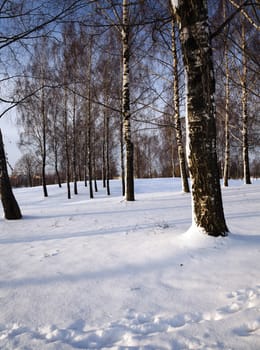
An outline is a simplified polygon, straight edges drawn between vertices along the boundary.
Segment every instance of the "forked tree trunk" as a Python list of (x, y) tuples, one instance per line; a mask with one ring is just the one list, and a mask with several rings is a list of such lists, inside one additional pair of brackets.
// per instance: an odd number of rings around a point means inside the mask
[(9, 220), (14, 220), (21, 219), (22, 215), (18, 204), (13, 193), (10, 181), (8, 174), (5, 154), (2, 136), (1, 129), (0, 130), (0, 191), (1, 199), (4, 211), (4, 217)]
[(129, 34), (128, 11), (128, 0), (123, 0), (123, 21), (122, 32), (123, 54), (123, 74), (122, 103), (123, 125), (125, 148), (125, 197), (127, 201), (135, 201), (134, 192), (134, 171), (133, 158), (134, 150), (133, 144), (131, 138), (131, 125), (130, 104), (129, 81), (129, 61), (130, 57), (129, 46)]
[(187, 97), (188, 143), (189, 152), (188, 159), (192, 185), (193, 222), (200, 230), (209, 235), (216, 236), (225, 236), (229, 232), (225, 222), (219, 178), (216, 150), (216, 133), (214, 103), (214, 95), (215, 85), (212, 61), (212, 54), (209, 36), (209, 30), (207, 14), (208, 9), (206, 0), (180, 0), (176, 6), (175, 1), (172, 1), (180, 27), (180, 38), (182, 47), (183, 59), (186, 71)]
[(177, 146), (179, 163), (180, 167), (180, 173), (182, 181), (182, 188), (183, 192), (188, 193), (190, 192), (189, 187), (187, 171), (186, 166), (186, 157), (183, 142), (181, 124), (180, 116), (179, 101), (179, 88), (178, 65), (177, 47), (176, 42), (176, 32), (175, 21), (173, 17), (172, 24), (172, 45), (174, 78), (173, 90), (174, 94), (174, 117), (175, 131)]

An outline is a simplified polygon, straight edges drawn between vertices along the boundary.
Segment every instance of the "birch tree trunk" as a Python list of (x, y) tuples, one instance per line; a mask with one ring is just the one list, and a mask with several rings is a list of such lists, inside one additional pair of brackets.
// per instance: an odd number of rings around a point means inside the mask
[(229, 77), (229, 72), (228, 59), (227, 50), (225, 47), (225, 58), (224, 56), (225, 62), (225, 75), (226, 73), (225, 82), (225, 150), (224, 169), (223, 178), (224, 186), (226, 187), (228, 186), (229, 174), (230, 153), (230, 141), (229, 120), (229, 108), (230, 98)]
[(242, 137), (243, 157), (243, 167), (244, 183), (247, 184), (251, 184), (250, 175), (249, 159), (248, 140), (248, 109), (247, 102), (248, 98), (247, 85), (247, 66), (246, 47), (245, 26), (243, 22), (242, 24), (242, 53), (243, 71), (241, 84), (242, 86), (242, 133), (243, 139)]
[(77, 182), (78, 178), (77, 171), (77, 136), (76, 117), (76, 95), (74, 91), (73, 96), (73, 174), (74, 190), (74, 194), (77, 195), (78, 193), (78, 189)]
[[(227, 41), (225, 44), (224, 54), (225, 76), (225, 149), (224, 162), (223, 183), (226, 188), (228, 186), (229, 174), (230, 152), (230, 139), (229, 120), (230, 98), (230, 82), (229, 67), (228, 50)], [(223, 2), (223, 6), (224, 20), (226, 19), (226, 11), (225, 2)]]
[[(92, 156), (93, 154), (92, 160), (93, 176), (92, 176), (94, 184), (94, 188), (95, 192), (98, 192), (97, 180), (96, 173), (96, 150), (95, 143), (92, 143)], [(95, 140), (95, 136), (94, 134), (94, 138)]]
[(42, 185), (43, 189), (44, 197), (48, 197), (48, 194), (46, 180), (46, 140), (47, 126), (45, 106), (45, 97), (44, 88), (42, 88), (41, 99), (41, 107), (42, 127), (42, 145), (41, 149), (42, 163)]
[(107, 178), (106, 169), (106, 140), (105, 142), (106, 134), (105, 128), (106, 124), (106, 114), (104, 111), (103, 120), (103, 133), (102, 150), (102, 178), (103, 188), (106, 188), (106, 176)]
[[(103, 187), (106, 188), (107, 195), (111, 195), (110, 188), (110, 124), (109, 126), (110, 117), (107, 109), (104, 109), (103, 120), (103, 132), (102, 153), (102, 169)], [(108, 106), (109, 102), (107, 97), (109, 92), (109, 91), (106, 90), (105, 95), (105, 102)]]
[(65, 136), (64, 134), (65, 140), (65, 145), (66, 165), (66, 173), (67, 193), (67, 198), (70, 199), (71, 199), (70, 179), (70, 155), (69, 144), (68, 125), (68, 112), (67, 108), (68, 100), (68, 95), (67, 90), (65, 87), (64, 96), (64, 130)]
[(128, 11), (128, 0), (123, 0), (123, 20), (122, 33), (123, 55), (123, 70), (122, 105), (123, 123), (123, 127), (125, 147), (125, 197), (127, 201), (135, 201), (134, 192), (134, 170), (133, 153), (134, 155), (133, 144), (131, 138), (131, 126), (130, 103), (129, 80), (129, 61), (130, 57), (129, 42), (129, 34)]
[(188, 130), (188, 146), (189, 152), (188, 157), (189, 167), (192, 183), (193, 224), (206, 234), (214, 236), (223, 236), (227, 235), (228, 231), (225, 220), (222, 201), (216, 152), (216, 133), (214, 103), (214, 95), (215, 85), (208, 23), (207, 12), (207, 0), (179, 0), (177, 5), (175, 1), (171, 1), (180, 26), (180, 39), (182, 47), (183, 59), (186, 71), (187, 96), (186, 99)]
[[(92, 137), (91, 132), (92, 134), (91, 119), (91, 103), (89, 99), (88, 103), (87, 120), (87, 165), (88, 173), (89, 191), (89, 195), (92, 200), (94, 198), (93, 189), (93, 171), (92, 166), (93, 168), (92, 155)], [(89, 89), (90, 91), (90, 86)]]
[(4, 217), (9, 220), (14, 220), (23, 218), (18, 204), (13, 193), (9, 178), (7, 169), (5, 153), (4, 148), (1, 130), (0, 128), (0, 191), (1, 199), (4, 211)]
[(106, 183), (107, 195), (109, 195), (111, 194), (110, 189), (110, 146), (109, 148), (110, 141), (109, 122), (109, 115), (108, 117), (107, 112), (106, 110), (105, 117), (105, 147), (106, 145), (105, 152), (105, 156), (106, 174)]
[(176, 27), (174, 17), (172, 23), (172, 43), (173, 63), (174, 85), (173, 84), (174, 100), (174, 116), (175, 132), (177, 145), (178, 155), (180, 167), (180, 171), (182, 182), (182, 188), (183, 192), (188, 193), (190, 192), (189, 187), (187, 172), (186, 165), (186, 157), (183, 144), (182, 134), (179, 105), (179, 88), (178, 65), (178, 60), (176, 42)]
[(93, 44), (93, 40), (91, 37), (89, 47), (88, 69), (88, 81), (87, 94), (88, 96), (86, 118), (87, 140), (87, 166), (88, 170), (89, 190), (89, 195), (92, 200), (94, 198), (93, 189), (93, 161), (92, 156), (93, 158), (92, 149), (93, 151), (92, 142), (92, 114), (91, 97), (91, 93), (92, 71), (91, 73), (92, 65), (92, 56)]
[(122, 196), (125, 196), (125, 165), (124, 158), (125, 160), (124, 151), (124, 137), (123, 126), (123, 122), (121, 119), (120, 124), (120, 155), (121, 173), (122, 191)]
[(58, 105), (56, 105), (54, 112), (52, 115), (52, 122), (51, 126), (52, 132), (52, 146), (54, 157), (54, 167), (58, 185), (61, 189), (62, 186), (61, 183), (61, 179), (58, 165), (59, 153), (60, 150), (59, 147), (60, 140), (59, 135), (58, 119)]

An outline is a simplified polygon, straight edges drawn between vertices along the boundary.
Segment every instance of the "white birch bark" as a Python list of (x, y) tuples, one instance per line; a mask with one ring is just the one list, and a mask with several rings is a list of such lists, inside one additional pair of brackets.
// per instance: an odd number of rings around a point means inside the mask
[(67, 192), (67, 198), (70, 199), (71, 199), (70, 179), (70, 153), (69, 148), (68, 129), (68, 93), (66, 87), (64, 89), (64, 117), (63, 115), (64, 121), (63, 119), (64, 127), (65, 146), (66, 162), (66, 174)]
[(123, 0), (123, 24), (121, 34), (122, 32), (123, 56), (123, 71), (122, 94), (122, 104), (123, 124), (123, 128), (125, 147), (125, 197), (127, 201), (134, 201), (134, 177), (133, 154), (133, 145), (131, 137), (131, 126), (130, 103), (129, 78), (129, 61), (130, 57), (129, 46), (129, 33), (128, 4), (128, 0)]
[[(47, 185), (46, 180), (46, 165), (47, 151), (46, 147), (47, 147), (46, 143), (47, 133), (47, 113), (45, 103), (45, 98), (46, 100), (45, 93), (45, 88), (44, 88), (46, 77), (45, 78), (46, 73), (45, 72), (46, 58), (45, 52), (41, 58), (40, 66), (41, 84), (40, 108), (41, 122), (40, 126), (42, 137), (40, 143), (40, 147), (42, 162), (41, 167), (42, 181), (42, 185), (44, 197), (48, 197)], [(43, 46), (44, 44), (43, 51), (46, 47), (45, 46), (45, 41), (43, 41)]]
[[(48, 197), (47, 185), (46, 180), (46, 160), (47, 156), (46, 151), (46, 140), (47, 134), (46, 136), (47, 130), (47, 118), (45, 108), (45, 93), (44, 88), (42, 88), (41, 95), (41, 109), (42, 129), (42, 145), (41, 149), (42, 163), (42, 185), (43, 189), (44, 197)], [(44, 81), (43, 84), (41, 85), (44, 85)]]
[(89, 190), (89, 195), (92, 200), (94, 198), (93, 189), (93, 164), (92, 143), (92, 120), (91, 99), (91, 90), (92, 74), (91, 69), (92, 71), (92, 53), (93, 47), (92, 37), (90, 40), (89, 50), (88, 65), (88, 69), (87, 73), (88, 77), (87, 82), (88, 86), (87, 87), (87, 95), (88, 97), (86, 114), (87, 144), (87, 166), (88, 170)]
[(78, 181), (77, 168), (77, 146), (76, 119), (76, 95), (74, 91), (73, 96), (73, 114), (72, 118), (73, 128), (73, 174), (74, 190), (74, 194), (76, 195), (78, 194), (77, 179)]
[(188, 193), (190, 192), (189, 187), (187, 171), (186, 166), (186, 157), (183, 142), (181, 124), (180, 116), (179, 103), (179, 88), (178, 65), (178, 60), (176, 42), (176, 34), (175, 21), (173, 18), (172, 23), (172, 43), (173, 63), (174, 85), (173, 83), (174, 103), (174, 117), (175, 131), (177, 146), (178, 156), (180, 168), (180, 172), (182, 181), (182, 188), (183, 192)]
[(248, 99), (247, 84), (247, 66), (246, 45), (245, 26), (243, 22), (242, 25), (242, 43), (243, 71), (241, 84), (242, 86), (242, 136), (243, 158), (243, 167), (244, 183), (247, 184), (251, 184), (250, 174), (249, 159), (248, 135), (248, 108), (247, 104)]
[(207, 19), (207, 0), (180, 0), (174, 9), (180, 28), (180, 38), (182, 47), (183, 59), (186, 71), (187, 81), (187, 97), (186, 101), (187, 107), (187, 111), (189, 150), (188, 159), (192, 185), (193, 224), (206, 234), (214, 236), (227, 235), (228, 230), (225, 222), (219, 178), (216, 150), (216, 133), (215, 116), (214, 95), (215, 85), (212, 61), (212, 55), (209, 34), (209, 27)]
[[(228, 51), (227, 42), (225, 43), (224, 54), (225, 76), (225, 151), (224, 162), (223, 183), (226, 188), (228, 185), (229, 176), (230, 156), (230, 139), (229, 120), (230, 98), (230, 81), (229, 66)], [(225, 2), (223, 2), (223, 7), (224, 21), (226, 18), (226, 9)]]

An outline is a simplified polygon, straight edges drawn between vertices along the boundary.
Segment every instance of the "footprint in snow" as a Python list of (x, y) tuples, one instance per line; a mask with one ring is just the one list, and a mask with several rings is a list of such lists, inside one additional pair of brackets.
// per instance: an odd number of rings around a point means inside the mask
[(19, 324), (15, 323), (14, 323), (10, 329), (2, 329), (0, 332), (0, 340), (11, 339), (28, 332), (29, 331), (27, 327), (20, 326)]
[(231, 304), (222, 308), (217, 310), (218, 314), (224, 316), (232, 313), (241, 312), (252, 312), (248, 314), (253, 316), (246, 316), (249, 318), (247, 322), (244, 323), (240, 326), (234, 329), (233, 331), (236, 335), (243, 336), (248, 336), (257, 332), (260, 334), (260, 317), (256, 318), (255, 314), (259, 315), (260, 305), (260, 285), (258, 285), (254, 288), (241, 289), (234, 291), (228, 295), (228, 298), (232, 300)]
[[(217, 314), (219, 317), (219, 319), (223, 318), (225, 316), (225, 315), (234, 313), (240, 311), (242, 309), (242, 305), (236, 302), (232, 302), (231, 304), (221, 308), (217, 309)], [(223, 317), (221, 317), (222, 315)]]
[(250, 308), (255, 307), (258, 303), (259, 305), (260, 290), (260, 286), (258, 285), (254, 288), (240, 289), (237, 291), (233, 292), (228, 295), (229, 298), (235, 300), (232, 304), (234, 303), (239, 305), (240, 309), (245, 308)]
[[(250, 336), (248, 335), (258, 332), (256, 331), (260, 331), (260, 319), (258, 320), (257, 320), (245, 323), (241, 326), (237, 328), (234, 329), (234, 333), (237, 335), (242, 336)], [(260, 335), (260, 332), (259, 333)]]
[(58, 255), (60, 251), (57, 249), (57, 250), (49, 252), (44, 253), (44, 258), (47, 258), (52, 257)]
[(84, 324), (80, 320), (79, 329), (77, 328), (77, 324), (74, 324), (72, 328), (64, 329), (60, 329), (54, 325), (49, 325), (38, 329), (38, 337), (45, 340), (49, 343), (56, 342), (54, 343), (69, 344), (74, 348), (85, 349), (103, 349), (105, 345), (108, 347), (112, 346), (122, 337), (123, 333), (120, 327), (115, 328), (112, 324), (106, 328), (95, 329), (89, 330), (85, 330)]

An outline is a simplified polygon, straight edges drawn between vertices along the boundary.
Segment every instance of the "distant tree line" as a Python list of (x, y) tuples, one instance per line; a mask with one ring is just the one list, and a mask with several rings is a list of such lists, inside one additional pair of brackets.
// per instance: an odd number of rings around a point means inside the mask
[[(16, 96), (31, 95), (18, 106), (21, 135), (20, 144), (25, 155), (15, 168), (15, 173), (40, 175), (42, 180), (46, 177), (45, 169), (56, 174), (55, 181), (59, 183), (73, 180), (75, 193), (77, 180), (93, 181), (102, 178), (104, 186), (109, 186), (109, 179), (119, 176), (125, 177), (123, 126), (124, 121), (123, 104), (123, 40), (124, 28), (128, 28), (129, 62), (129, 112), (131, 116), (131, 143), (133, 147), (133, 172), (136, 177), (180, 176), (181, 172), (177, 137), (179, 129), (183, 134), (179, 144), (185, 144), (184, 101), (184, 87), (183, 64), (181, 56), (178, 29), (170, 18), (170, 7), (162, 2), (126, 3), (129, 25), (123, 25), (123, 4), (107, 0), (105, 4), (97, 2), (90, 8), (92, 20), (68, 21), (59, 26), (59, 34), (36, 38), (30, 51), (30, 60), (24, 69), (23, 77), (16, 80)], [(259, 123), (257, 101), (259, 97), (259, 61), (259, 39), (255, 7), (246, 7), (230, 20), (225, 27), (216, 34), (224, 20), (228, 20), (237, 9), (236, 2), (228, 1), (209, 2), (216, 82), (216, 98), (218, 155), (220, 171), (227, 184), (227, 178), (243, 178), (250, 169), (253, 176), (259, 176)], [(174, 117), (178, 112), (181, 117), (178, 129)], [(176, 49), (173, 56), (173, 32)]]

